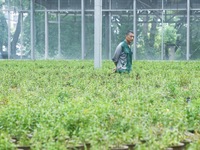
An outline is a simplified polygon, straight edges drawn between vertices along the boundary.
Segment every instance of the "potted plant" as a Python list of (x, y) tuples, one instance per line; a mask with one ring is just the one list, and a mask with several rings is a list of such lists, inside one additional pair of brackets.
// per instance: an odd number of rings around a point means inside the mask
[(177, 38), (177, 32), (176, 34), (177, 30), (173, 27), (175, 26), (169, 25), (168, 25), (164, 27), (164, 43), (169, 46), (175, 46)]
[(165, 143), (166, 141), (170, 148), (173, 148), (173, 150), (183, 150), (185, 148), (185, 144), (183, 143), (181, 143), (181, 138), (182, 140), (183, 133), (181, 132), (177, 129), (169, 129), (171, 130), (167, 130), (165, 134)]
[(20, 137), (19, 142), (18, 142), (16, 147), (18, 148), (16, 149), (25, 150), (30, 150), (31, 149), (30, 144), (30, 140), (28, 136), (25, 135)]
[(165, 49), (165, 53), (166, 59), (174, 59), (175, 48), (176, 44), (177, 36), (177, 32), (176, 34), (177, 30), (173, 27), (175, 26), (169, 25), (168, 25), (164, 27), (164, 39)]
[(2, 149), (8, 149), (9, 150), (14, 149), (14, 143), (11, 142), (13, 141), (9, 141), (10, 137), (11, 136), (9, 136), (5, 133), (1, 132), (0, 135), (0, 149), (4, 150)]
[(82, 143), (81, 142), (79, 138), (74, 136), (71, 140), (66, 141), (67, 147), (67, 149), (74, 150), (74, 149), (79, 150), (84, 150), (85, 148), (84, 144)]
[(112, 135), (110, 140), (112, 144), (110, 147), (111, 150), (128, 150), (129, 147), (128, 146), (124, 144), (123, 135), (123, 133), (119, 133), (117, 132), (113, 135)]

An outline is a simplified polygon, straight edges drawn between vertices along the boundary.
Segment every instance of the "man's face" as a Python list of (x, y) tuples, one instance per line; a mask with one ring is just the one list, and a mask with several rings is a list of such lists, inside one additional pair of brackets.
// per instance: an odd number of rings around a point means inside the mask
[(126, 39), (128, 43), (129, 43), (133, 42), (134, 36), (134, 34), (132, 33), (128, 33), (130, 34), (126, 35)]

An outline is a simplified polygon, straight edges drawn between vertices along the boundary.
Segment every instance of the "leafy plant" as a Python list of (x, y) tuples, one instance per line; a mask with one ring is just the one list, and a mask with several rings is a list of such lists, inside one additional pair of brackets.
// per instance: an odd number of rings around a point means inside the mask
[(165, 25), (167, 26), (164, 26), (164, 43), (167, 44), (172, 44), (170, 45), (174, 44), (175, 46), (177, 38), (177, 33), (175, 32), (177, 32), (174, 26), (169, 25)]
[[(63, 149), (67, 147), (66, 139), (72, 141), (83, 144), (90, 143), (92, 149), (107, 149), (112, 145), (118, 146), (133, 143), (137, 144), (138, 149), (145, 149), (145, 145), (150, 149), (161, 149), (165, 148), (170, 144), (178, 142), (188, 138), (198, 140), (199, 136), (191, 137), (185, 136), (185, 132), (190, 128), (194, 129), (197, 134), (199, 131), (199, 85), (200, 77), (197, 73), (199, 70), (199, 62), (166, 62), (144, 61), (135, 61), (132, 73), (123, 75), (112, 73), (113, 63), (105, 60), (103, 69), (93, 70), (93, 61), (13, 61), (0, 61), (0, 87), (1, 91), (0, 98), (0, 121), (1, 141), (4, 146), (12, 147), (14, 144), (8, 141), (14, 136), (18, 138), (20, 143), (24, 145), (30, 143), (32, 149)], [(28, 133), (32, 135), (31, 139), (27, 138)], [(142, 140), (148, 138), (146, 145)], [(190, 96), (190, 104), (186, 101)]]

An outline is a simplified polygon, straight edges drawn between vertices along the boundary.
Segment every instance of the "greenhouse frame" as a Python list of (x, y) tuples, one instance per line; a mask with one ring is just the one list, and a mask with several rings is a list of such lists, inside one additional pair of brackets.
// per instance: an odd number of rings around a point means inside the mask
[(101, 60), (104, 59), (110, 60), (118, 43), (124, 39), (127, 30), (133, 30), (135, 35), (134, 43), (132, 46), (134, 60), (198, 60), (200, 57), (200, 39), (198, 38), (200, 33), (199, 29), (200, 21), (200, 0), (17, 0), (0, 0), (0, 59), (30, 59), (34, 60), (41, 59), (94, 59), (97, 67), (101, 66)]

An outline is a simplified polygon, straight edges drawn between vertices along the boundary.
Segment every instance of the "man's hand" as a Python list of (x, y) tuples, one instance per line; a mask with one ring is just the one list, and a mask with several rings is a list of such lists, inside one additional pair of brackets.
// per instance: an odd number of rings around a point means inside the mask
[(113, 71), (114, 74), (117, 70), (117, 68), (114, 68)]

